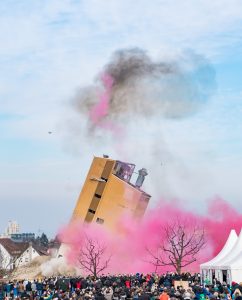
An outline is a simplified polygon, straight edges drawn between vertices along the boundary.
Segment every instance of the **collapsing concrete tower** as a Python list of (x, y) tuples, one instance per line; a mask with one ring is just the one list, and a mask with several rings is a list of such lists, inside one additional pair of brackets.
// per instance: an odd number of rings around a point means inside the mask
[(113, 229), (118, 219), (124, 214), (128, 213), (134, 218), (141, 218), (145, 212), (151, 196), (140, 189), (147, 173), (146, 169), (141, 169), (135, 185), (130, 182), (131, 177), (134, 173), (135, 165), (111, 159), (106, 155), (103, 157), (94, 157), (93, 161), (90, 168), (72, 216), (72, 221), (78, 220), (82, 220), (86, 222), (95, 222), (101, 224), (105, 224), (106, 227)]

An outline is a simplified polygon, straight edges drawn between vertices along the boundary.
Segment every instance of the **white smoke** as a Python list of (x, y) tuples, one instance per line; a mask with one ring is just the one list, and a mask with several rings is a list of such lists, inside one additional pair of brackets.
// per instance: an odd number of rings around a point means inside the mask
[(43, 263), (40, 267), (42, 275), (47, 276), (51, 276), (66, 275), (64, 276), (76, 275), (76, 270), (68, 264), (65, 258), (63, 257), (54, 257), (56, 258), (52, 258), (48, 261)]

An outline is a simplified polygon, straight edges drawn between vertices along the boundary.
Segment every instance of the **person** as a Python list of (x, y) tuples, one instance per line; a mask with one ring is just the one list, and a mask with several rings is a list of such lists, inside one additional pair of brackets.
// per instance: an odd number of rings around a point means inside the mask
[(104, 289), (103, 293), (106, 300), (112, 300), (113, 295), (113, 291), (111, 287), (106, 287), (108, 288)]
[(14, 282), (13, 285), (13, 297), (16, 298), (17, 298), (19, 293), (18, 289), (18, 285), (17, 282)]
[(170, 297), (169, 296), (167, 292), (167, 288), (164, 288), (159, 298), (159, 300), (169, 300)]
[(101, 291), (102, 290), (97, 290), (97, 291), (94, 298), (96, 300), (105, 300), (105, 298)]
[(240, 292), (239, 288), (236, 288), (232, 296), (232, 300), (236, 300), (235, 299), (237, 300), (239, 295), (240, 296), (241, 296), (241, 292)]
[(0, 300), (2, 300), (4, 297), (4, 286), (0, 281)]
[(41, 298), (43, 291), (43, 283), (40, 281), (42, 280), (38, 280), (36, 284), (36, 287), (38, 296), (40, 296)]
[(183, 295), (183, 299), (186, 300), (191, 300), (192, 299), (192, 295), (191, 295), (190, 291), (185, 291)]

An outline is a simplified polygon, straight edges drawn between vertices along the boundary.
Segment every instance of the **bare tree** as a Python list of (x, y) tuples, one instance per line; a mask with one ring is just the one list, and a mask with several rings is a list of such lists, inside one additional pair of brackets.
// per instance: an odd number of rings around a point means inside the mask
[(155, 252), (158, 254), (154, 254), (154, 252), (147, 248), (147, 250), (151, 258), (150, 264), (151, 262), (156, 268), (160, 266), (170, 266), (174, 267), (177, 273), (181, 275), (182, 268), (186, 267), (197, 260), (196, 256), (205, 244), (204, 233), (204, 229), (202, 229), (197, 226), (189, 227), (177, 220), (175, 223), (169, 224), (162, 228), (164, 236), (163, 240), (158, 246), (157, 250)]
[(97, 276), (105, 270), (108, 266), (111, 259), (111, 255), (107, 257), (106, 254), (107, 247), (96, 239), (89, 238), (86, 234), (84, 243), (79, 252), (78, 261), (81, 268), (89, 272), (96, 277)]

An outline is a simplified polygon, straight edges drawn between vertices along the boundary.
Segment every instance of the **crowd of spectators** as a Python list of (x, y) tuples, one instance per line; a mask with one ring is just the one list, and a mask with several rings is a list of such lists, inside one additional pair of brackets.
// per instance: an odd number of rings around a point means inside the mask
[[(231, 286), (220, 282), (215, 279), (212, 283), (201, 284), (200, 275), (196, 274), (192, 275), (188, 273), (180, 275), (172, 273), (168, 273), (163, 275), (149, 274), (121, 275), (117, 276), (109, 275), (96, 278), (92, 276), (82, 277), (55, 277), (32, 280), (10, 281), (4, 281), (0, 282), (0, 300), (56, 300), (149, 300), (204, 300), (208, 299), (215, 300), (242, 300), (242, 284), (233, 282)], [(180, 285), (181, 282), (186, 283), (186, 287), (182, 284)]]

